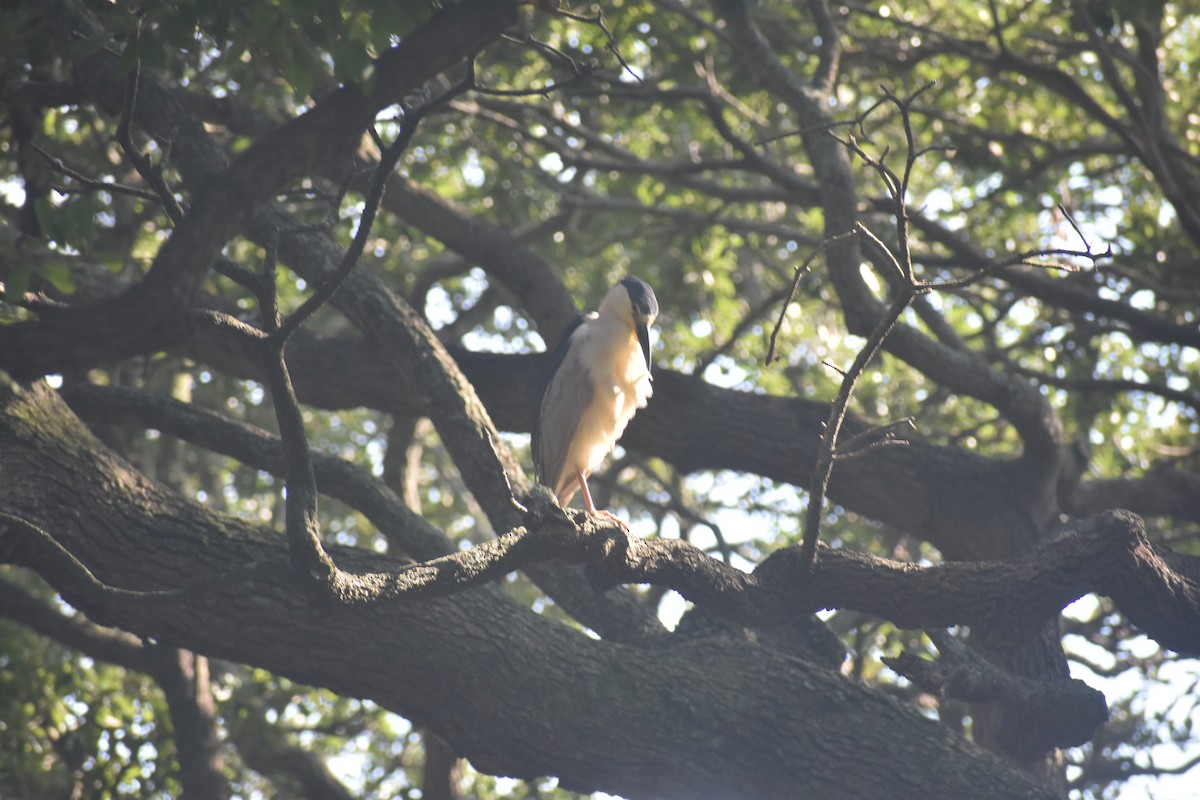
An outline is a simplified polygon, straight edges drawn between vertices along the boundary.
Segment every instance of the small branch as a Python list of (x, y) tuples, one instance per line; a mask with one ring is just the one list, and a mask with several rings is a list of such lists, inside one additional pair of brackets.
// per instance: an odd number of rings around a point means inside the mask
[[(820, 445), (811, 478), (809, 499), (805, 518), (801, 557), (806, 567), (811, 567), (815, 559), (824, 499), (827, 492), (838, 447), (838, 439), (848, 411), (849, 401), (858, 378), (882, 347), (883, 343), (916, 295), (910, 290), (901, 293), (891, 304), (870, 333), (865, 344), (844, 376), (824, 426)], [(860, 223), (856, 223), (856, 231), (867, 232)]]
[[(359, 260), (371, 231), (387, 182), (400, 156), (411, 142), (420, 121), (427, 112), (474, 86), (473, 59), (468, 61), (467, 76), (452, 88), (420, 108), (407, 110), (399, 136), (384, 151), (375, 172), (355, 237), (333, 272), (319, 289), (278, 325), (273, 324), (278, 317), (278, 301), (273, 279), (268, 283), (264, 277), (273, 274), (276, 255), (273, 247), (269, 247), (259, 294), (264, 317), (272, 331), (262, 340), (259, 355), (264, 372), (264, 381), (271, 395), (283, 447), (286, 466), (285, 526), (294, 568), (298, 577), (328, 596), (345, 598), (359, 594), (363, 580), (352, 581), (339, 570), (321, 544), (318, 511), (318, 491), (302, 416), (284, 356), (287, 340), (307, 319), (334, 296)], [(374, 579), (372, 596), (390, 591)], [(290, 229), (280, 233), (293, 234), (300, 231)], [(279, 236), (271, 241), (277, 247)]]
[(1140, 393), (1156, 395), (1191, 408), (1194, 415), (1200, 416), (1200, 394), (1193, 390), (1183, 389), (1174, 389), (1165, 382), (1147, 382), (1128, 379), (1084, 378), (1073, 378), (1061, 377), (1018, 365), (1011, 365), (1006, 367), (1013, 372), (1030, 378), (1042, 384), (1066, 389), (1107, 394)]
[(103, 627), (88, 620), (81, 614), (68, 616), (8, 580), (0, 578), (0, 616), (16, 621), (45, 636), (95, 659), (120, 665), (129, 669), (148, 671), (148, 647), (140, 638), (123, 631)]
[(904, 441), (894, 439), (893, 428), (907, 427), (916, 430), (915, 419), (910, 416), (881, 425), (873, 426), (854, 435), (840, 445), (839, 449), (844, 452), (849, 451), (872, 444), (872, 440), (892, 438), (893, 442), (897, 444), (908, 444)]
[[(803, 275), (809, 270), (817, 255), (832, 246), (861, 237), (866, 239), (882, 251), (904, 282), (900, 293), (878, 321), (849, 369), (843, 372), (840, 387), (823, 428), (821, 440), (811, 478), (809, 500), (805, 518), (801, 560), (810, 568), (816, 555), (822, 509), (835, 462), (838, 458), (838, 438), (848, 410), (849, 401), (859, 377), (877, 353), (905, 310), (911, 305), (917, 294), (913, 286), (911, 265), (902, 266), (888, 248), (859, 221), (851, 231), (827, 238), (796, 272), (792, 287), (772, 334), (766, 362), (770, 364), (774, 357), (775, 342), (787, 309)], [(861, 448), (857, 455), (865, 454), (868, 450)], [(884, 444), (878, 443), (869, 450)]]
[(29, 146), (46, 160), (51, 168), (78, 183), (81, 188), (62, 186), (51, 186), (57, 191), (64, 194), (80, 193), (85, 190), (92, 191), (106, 191), (116, 194), (121, 194), (158, 202), (159, 196), (153, 192), (113, 182), (99, 180), (91, 178), (68, 166), (61, 159), (51, 155), (37, 144), (30, 142)]
[(1095, 266), (1100, 260), (1111, 258), (1113, 254), (1110, 244), (1104, 252), (1096, 253), (1090, 249), (1076, 250), (1065, 248), (1030, 250), (1003, 260), (993, 262), (963, 278), (941, 281), (922, 281), (918, 284), (922, 292), (937, 291), (953, 291), (978, 283), (984, 278), (1013, 266), (1029, 266), (1047, 270), (1055, 270), (1070, 273), (1078, 272), (1080, 267), (1065, 262), (1039, 260), (1054, 257), (1071, 257), (1088, 259)]
[(784, 300), (787, 290), (782, 288), (776, 290), (756, 307), (749, 310), (741, 319), (727, 338), (719, 345), (706, 351), (699, 356), (693, 369), (693, 374), (700, 376), (716, 359), (730, 351), (742, 337), (760, 323), (774, 305)]
[(904, 447), (910, 444), (908, 440), (886, 437), (878, 441), (867, 443), (852, 451), (847, 451), (840, 447), (833, 456), (835, 462), (848, 461), (864, 457), (878, 450), (889, 447)]
[(256, 273), (239, 264), (230, 258), (220, 255), (214, 264), (214, 270), (219, 274), (233, 281), (237, 284), (257, 294), (259, 279)]
[[(133, 140), (131, 130), (135, 114), (141, 66), (140, 60), (135, 60), (127, 76), (121, 114), (116, 136), (124, 153), (144, 180), (150, 185), (157, 199), (174, 225), (178, 226), (183, 221), (184, 211), (163, 176), (161, 169), (155, 167), (150, 158), (137, 147)], [(142, 17), (140, 13), (130, 46), (136, 46), (141, 36)]]
[(448, 90), (419, 108), (406, 111), (399, 134), (392, 144), (384, 149), (367, 194), (358, 229), (351, 245), (345, 252), (338, 266), (317, 292), (308, 298), (271, 333), (272, 345), (281, 348), (295, 330), (336, 293), (360, 258), (371, 230), (388, 181), (399, 158), (411, 143), (420, 122), (428, 113), (469, 89), (475, 87), (474, 59), (469, 59), (466, 77)]
[(224, 335), (237, 337), (240, 343), (249, 343), (258, 344), (266, 341), (267, 334), (255, 327), (223, 312), (209, 309), (197, 309), (189, 312), (198, 325), (205, 325)]
[(587, 16), (570, 12), (563, 9), (556, 9), (553, 13), (558, 16), (593, 25), (599, 28), (606, 40), (606, 49), (613, 54), (626, 72), (640, 83), (644, 80), (629, 65), (620, 52), (615, 38), (604, 21), (602, 12), (598, 10), (594, 16)]
[(824, 93), (831, 93), (835, 87), (839, 73), (840, 63), (843, 50), (840, 33), (829, 7), (828, 0), (808, 0), (808, 7), (820, 35), (819, 60), (811, 82)]
[(168, 598), (177, 590), (155, 591), (138, 591), (112, 587), (99, 580), (89, 569), (47, 532), (26, 519), (0, 510), (0, 522), (17, 536), (9, 540), (1, 554), (4, 562), (23, 564), (28, 563), (21, 551), (28, 551), (39, 563), (48, 565), (51, 569), (65, 574), (72, 584), (91, 600), (103, 602), (109, 600), (141, 601)]
[(1156, 765), (1153, 758), (1149, 759), (1150, 764), (1141, 764), (1133, 758), (1108, 758), (1094, 757), (1082, 763), (1071, 761), (1067, 762), (1083, 771), (1080, 776), (1070, 782), (1070, 789), (1081, 789), (1094, 786), (1101, 786), (1113, 782), (1124, 782), (1135, 776), (1145, 776), (1180, 775), (1185, 774), (1200, 764), (1200, 753), (1173, 767), (1163, 767)]
[[(801, 276), (809, 269), (816, 255), (833, 244), (857, 237), (865, 239), (883, 258), (882, 264), (896, 273), (889, 282), (895, 294), (889, 305), (882, 311), (850, 368), (842, 374), (842, 381), (823, 430), (810, 485), (809, 502), (805, 519), (801, 559), (810, 568), (816, 555), (823, 504), (835, 461), (863, 456), (880, 448), (902, 443), (890, 437), (861, 446), (854, 443), (844, 450), (839, 449), (838, 438), (856, 382), (898, 323), (901, 316), (919, 296), (935, 290), (957, 289), (979, 281), (988, 273), (1015, 264), (1030, 264), (1074, 271), (1076, 267), (1058, 262), (1042, 263), (1034, 260), (1054, 255), (1090, 259), (1092, 263), (1112, 253), (1096, 254), (1072, 220), (1072, 224), (1083, 240), (1084, 250), (1051, 249), (1022, 253), (1007, 262), (999, 262), (962, 279), (940, 282), (919, 280), (914, 273), (907, 195), (916, 164), (924, 154), (948, 149), (940, 146), (918, 147), (911, 120), (912, 104), (924, 93), (936, 85), (932, 80), (902, 99), (886, 87), (881, 87), (882, 98), (852, 120), (826, 126), (826, 132), (853, 154), (858, 155), (879, 177), (890, 197), (890, 211), (896, 223), (896, 247), (894, 251), (860, 222), (856, 221), (851, 231), (827, 239), (797, 271), (792, 288), (771, 338), (767, 363), (774, 359), (776, 337)], [(835, 127), (846, 126), (857, 129), (865, 137), (865, 123), (868, 116), (883, 104), (894, 106), (900, 115), (905, 137), (904, 165), (898, 173), (887, 164), (889, 148), (885, 147), (879, 155), (870, 155), (852, 132), (841, 138), (834, 131)]]
[(776, 359), (776, 342), (785, 318), (787, 309), (795, 296), (796, 292), (803, 277), (811, 268), (816, 259), (820, 254), (834, 246), (852, 240), (859, 235), (857, 231), (851, 231), (831, 237), (824, 240), (795, 272), (791, 288), (785, 299), (777, 321), (772, 331), (765, 363), (769, 365)]
[[(152, 428), (182, 441), (237, 460), (251, 468), (282, 476), (287, 471), (282, 445), (278, 437), (259, 428), (227, 417), (215, 411), (139, 389), (82, 384), (65, 386), (58, 392), (77, 415), (90, 424), (129, 424), (145, 429)], [(448, 536), (406, 507), (404, 502), (381, 482), (359, 466), (335, 456), (312, 453), (312, 463), (322, 494), (338, 499), (359, 511), (388, 539), (390, 552), (398, 552), (419, 560), (439, 557), (456, 549)]]
[[(338, 266), (325, 282), (296, 309), (279, 323), (271, 333), (269, 339), (269, 347), (282, 349), (294, 332), (336, 293), (360, 258), (371, 230), (388, 179), (398, 159), (411, 140), (416, 124), (406, 121), (401, 133), (394, 142), (383, 151), (380, 162), (375, 172), (354, 239), (343, 255)], [(315, 232), (306, 228), (284, 231), (287, 235)], [(269, 305), (276, 306), (278, 300), (273, 300)]]
[(321, 544), (316, 481), (312, 466), (302, 413), (285, 362), (282, 343), (274, 346), (269, 342), (260, 351), (260, 359), (264, 374), (264, 381), (271, 397), (285, 457), (285, 526), (292, 563), (298, 578), (316, 589), (329, 588), (336, 584), (339, 570)]
[(538, 96), (547, 97), (552, 93), (580, 84), (588, 80), (599, 69), (599, 65), (595, 63), (582, 64), (562, 51), (527, 34), (519, 38), (509, 33), (500, 38), (521, 44), (525, 44), (568, 64), (573, 74), (571, 78), (528, 89), (515, 89), (503, 90), (487, 88), (475, 78), (475, 65), (473, 61), (469, 64), (468, 77), (471, 89), (478, 94), (497, 97), (517, 97)]

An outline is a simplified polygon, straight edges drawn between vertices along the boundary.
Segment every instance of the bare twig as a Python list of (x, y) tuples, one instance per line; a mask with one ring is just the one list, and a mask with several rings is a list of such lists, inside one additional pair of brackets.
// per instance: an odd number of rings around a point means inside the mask
[(850, 437), (843, 442), (839, 443), (835, 456), (835, 460), (844, 460), (857, 457), (880, 447), (889, 446), (902, 446), (909, 445), (908, 441), (895, 435), (894, 428), (906, 427), (916, 430), (915, 419), (909, 416), (901, 419), (881, 425), (873, 426)]
[(787, 309), (790, 305), (804, 275), (810, 270), (817, 257), (826, 250), (834, 246), (851, 240), (857, 236), (856, 232), (852, 231), (830, 237), (823, 241), (796, 271), (791, 288), (784, 301), (777, 321), (772, 331), (765, 363), (769, 365), (776, 359), (776, 342), (785, 318)]
[[(359, 260), (371, 231), (386, 184), (400, 156), (411, 142), (420, 121), (426, 113), (475, 85), (474, 58), (468, 60), (466, 77), (441, 95), (418, 108), (406, 110), (400, 133), (384, 151), (377, 166), (353, 242), (345, 252), (338, 266), (321, 287), (269, 333), (258, 352), (273, 403), (286, 463), (285, 524), (293, 566), (299, 578), (330, 597), (361, 594), (361, 582), (344, 575), (321, 545), (317, 505), (317, 487), (302, 416), (284, 357), (284, 349), (289, 338), (308, 318), (333, 297)], [(264, 281), (260, 298), (268, 321), (277, 317), (278, 302), (272, 280), (269, 286)], [(272, 271), (274, 254), (268, 252)]]
[[(141, 151), (133, 141), (131, 130), (136, 108), (137, 97), (141, 66), (140, 60), (134, 60), (126, 79), (123, 103), (117, 134), (117, 139), (124, 153), (144, 180), (150, 185), (159, 202), (173, 223), (177, 226), (183, 220), (184, 210), (167, 183), (160, 168), (155, 166), (149, 156)], [(135, 48), (140, 38), (142, 20), (140, 14), (130, 46)]]
[(99, 180), (90, 178), (65, 164), (60, 158), (51, 155), (37, 144), (32, 142), (28, 145), (46, 160), (52, 169), (70, 178), (79, 184), (78, 188), (70, 186), (52, 186), (55, 190), (62, 194), (73, 194), (85, 191), (104, 191), (136, 197), (158, 202), (159, 196), (152, 191), (113, 182)]
[(558, 9), (553, 12), (558, 16), (597, 26), (606, 38), (606, 48), (618, 61), (626, 72), (640, 83), (644, 80), (630, 66), (620, 52), (615, 38), (605, 23), (602, 12), (598, 10), (594, 16), (589, 16), (573, 13), (562, 9)]
[(786, 290), (781, 288), (776, 290), (758, 305), (747, 312), (734, 328), (725, 341), (703, 353), (697, 358), (693, 373), (697, 375), (703, 375), (704, 371), (720, 357), (728, 352), (733, 348), (743, 335), (757, 326), (765, 315), (778, 303), (784, 299)]
[[(892, 436), (888, 428), (898, 424), (912, 424), (910, 418), (852, 438), (844, 447), (838, 443), (841, 429), (857, 381), (905, 312), (919, 296), (937, 290), (959, 289), (982, 280), (988, 274), (1018, 263), (1076, 272), (1076, 265), (1049, 258), (1083, 258), (1095, 263), (1112, 252), (1096, 253), (1072, 219), (1072, 226), (1080, 236), (1085, 249), (1077, 250), (1063, 248), (1028, 251), (988, 266), (960, 279), (941, 281), (920, 280), (914, 272), (907, 195), (916, 164), (927, 153), (951, 150), (942, 146), (918, 147), (911, 120), (913, 102), (937, 83), (931, 81), (903, 99), (884, 86), (881, 99), (853, 119), (825, 126), (825, 131), (874, 171), (886, 188), (896, 226), (896, 247), (894, 251), (859, 221), (850, 231), (827, 238), (798, 270), (771, 339), (766, 363), (774, 361), (776, 337), (802, 275), (809, 270), (816, 256), (833, 245), (860, 237), (881, 254), (883, 267), (892, 270), (895, 296), (877, 321), (850, 367), (842, 373), (842, 381), (821, 435), (821, 441), (811, 479), (801, 552), (802, 562), (811, 569), (816, 553), (824, 500), (835, 461), (859, 457), (884, 447), (907, 443)], [(889, 146), (874, 156), (861, 145), (866, 139), (865, 121), (870, 114), (886, 103), (898, 110), (905, 137), (904, 165), (897, 172), (888, 164)], [(842, 126), (852, 129), (844, 137), (835, 131)], [(884, 437), (867, 440), (881, 431)]]
[[(838, 438), (848, 410), (849, 401), (859, 377), (881, 348), (884, 341), (917, 294), (911, 289), (900, 294), (891, 304), (870, 333), (865, 344), (844, 376), (824, 427), (810, 485), (809, 499), (805, 520), (801, 553), (802, 563), (810, 569), (815, 559), (823, 506), (836, 457)], [(856, 222), (856, 232), (865, 233), (866, 229)]]

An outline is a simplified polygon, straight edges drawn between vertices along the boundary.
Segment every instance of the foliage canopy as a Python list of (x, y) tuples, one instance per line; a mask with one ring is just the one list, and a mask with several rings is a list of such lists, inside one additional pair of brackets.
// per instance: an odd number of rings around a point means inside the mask
[[(601, 790), (630, 796), (1111, 797), (1197, 763), (1194, 655), (1200, 651), (1200, 394), (1200, 80), (1200, 14), (1184, 3), (1042, 0), (1021, 3), (617, 0), (580, 10), (548, 3), (274, 0), (127, 4), (47, 0), (7, 3), (0, 38), (0, 282), (0, 793), (4, 797), (564, 797)], [(549, 509), (522, 473), (547, 344), (627, 272), (651, 283), (662, 307), (655, 344), (656, 392), (593, 489), (632, 522), (634, 538)], [(843, 428), (831, 439), (830, 403), (854, 381)]]

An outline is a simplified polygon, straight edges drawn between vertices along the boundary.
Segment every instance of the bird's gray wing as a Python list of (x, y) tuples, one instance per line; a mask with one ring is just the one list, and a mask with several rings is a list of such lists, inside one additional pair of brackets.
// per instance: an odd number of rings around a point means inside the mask
[(533, 435), (532, 448), (538, 481), (555, 492), (573, 439), (584, 409), (592, 402), (594, 391), (588, 371), (578, 358), (579, 339), (573, 336), (582, 319), (567, 332), (555, 355), (549, 379), (544, 390)]

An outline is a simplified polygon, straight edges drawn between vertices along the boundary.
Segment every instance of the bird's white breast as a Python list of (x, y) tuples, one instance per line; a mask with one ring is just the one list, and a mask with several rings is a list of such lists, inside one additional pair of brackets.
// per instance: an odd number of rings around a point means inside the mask
[(593, 471), (618, 440), (637, 409), (646, 405), (652, 393), (650, 373), (635, 333), (626, 324), (601, 316), (581, 330), (582, 362), (589, 365), (589, 376), (593, 385), (593, 400), (581, 417), (568, 462), (583, 465), (588, 472)]

